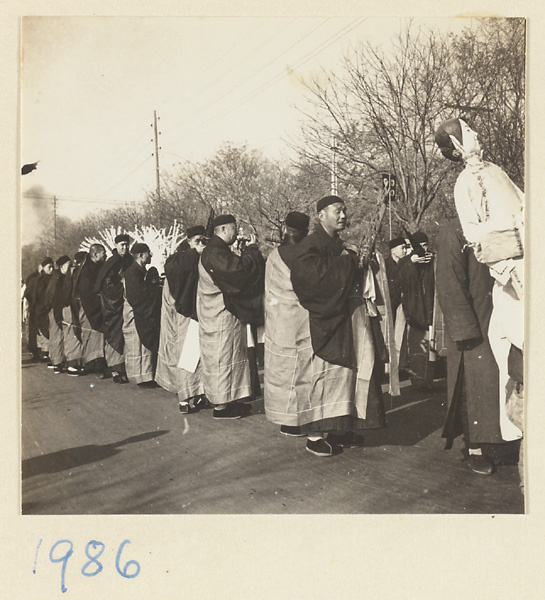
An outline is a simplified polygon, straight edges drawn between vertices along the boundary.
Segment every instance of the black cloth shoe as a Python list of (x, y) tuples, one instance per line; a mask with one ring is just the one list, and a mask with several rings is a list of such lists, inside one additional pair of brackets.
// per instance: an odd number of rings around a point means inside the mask
[(484, 475), (488, 476), (493, 474), (495, 470), (494, 464), (486, 457), (480, 454), (469, 454), (467, 464), (470, 470), (477, 474)]
[(180, 401), (179, 404), (179, 411), (183, 414), (188, 414), (194, 411), (189, 402), (185, 401)]
[(127, 378), (126, 375), (118, 373), (119, 372), (112, 372), (112, 378), (114, 383), (118, 384), (122, 384), (129, 383)]
[(53, 367), (55, 375), (56, 374), (60, 374), (64, 372), (65, 371), (63, 367), (58, 365)]
[(307, 435), (301, 432), (301, 428), (298, 426), (293, 426), (281, 425), (280, 429), (280, 433), (287, 436), (300, 437), (302, 437)]
[(81, 371), (78, 368), (74, 367), (68, 367), (67, 370), (67, 374), (70, 376), (79, 376), (81, 375)]
[(144, 382), (142, 382), (137, 384), (138, 387), (145, 388), (156, 388), (160, 387), (158, 383), (152, 380)]
[(327, 440), (332, 444), (341, 446), (346, 448), (361, 447), (364, 445), (364, 439), (363, 435), (356, 433), (352, 431), (348, 431), (342, 434), (338, 434), (328, 433)]
[(196, 410), (200, 410), (207, 409), (211, 408), (211, 404), (208, 400), (205, 395), (199, 395), (201, 396), (197, 396), (194, 400), (194, 407)]
[(213, 419), (238, 419), (246, 416), (250, 414), (251, 410), (251, 406), (241, 403), (235, 402), (227, 404), (226, 408), (220, 410), (216, 408), (213, 412)]
[(332, 456), (341, 452), (342, 452), (342, 448), (330, 443), (327, 439), (321, 438), (317, 440), (307, 440), (306, 450), (315, 455), (321, 457), (325, 457)]

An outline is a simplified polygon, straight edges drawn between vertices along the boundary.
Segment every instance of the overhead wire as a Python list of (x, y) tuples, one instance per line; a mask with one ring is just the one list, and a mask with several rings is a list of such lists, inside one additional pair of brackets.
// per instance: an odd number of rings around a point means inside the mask
[[(215, 66), (224, 60), (230, 54), (252, 36), (253, 36), (262, 25), (261, 21), (257, 27), (253, 28), (250, 33), (240, 39), (237, 43), (230, 47), (227, 51), (220, 54), (219, 57), (202, 70), (199, 73), (188, 85), (189, 86), (193, 85), (197, 82)], [(163, 110), (167, 106), (176, 99), (175, 98), (171, 98), (162, 105), (160, 105), (160, 109)], [(200, 93), (201, 89), (199, 89), (194, 93)], [(219, 77), (223, 77), (225, 73), (224, 73)]]
[[(222, 73), (222, 75), (216, 80), (206, 85), (195, 93), (199, 94), (208, 89), (236, 69), (240, 68), (242, 62), (244, 62), (248, 57), (253, 56), (279, 34), (284, 28), (277, 31), (264, 41), (259, 44), (256, 49), (254, 48), (244, 56), (241, 62), (236, 63), (233, 67)], [(221, 96), (208, 105), (200, 109), (196, 114), (202, 112), (223, 98), (232, 91), (244, 83), (247, 79), (241, 83), (237, 83), (232, 89), (227, 92), (222, 92)], [(165, 134), (170, 132), (185, 124), (187, 120), (185, 120), (165, 130)], [(254, 74), (260, 73), (261, 69), (258, 69)], [(294, 20), (295, 19), (291, 19), (290, 23)]]
[(99, 197), (103, 197), (122, 183), (144, 164), (153, 156), (149, 155), (140, 163), (129, 173), (119, 181), (107, 190), (101, 194), (99, 194)]
[[(146, 129), (139, 134), (129, 145), (125, 147), (121, 154), (116, 157), (113, 161), (108, 162), (107, 166), (100, 170), (100, 175), (98, 181), (98, 185), (105, 179), (107, 179), (109, 172), (116, 167), (119, 163), (134, 147), (145, 135), (149, 135), (149, 131), (150, 130)], [(141, 148), (131, 159), (132, 160), (141, 152)], [(125, 162), (122, 168), (124, 168)]]
[[(144, 145), (140, 146), (138, 150), (134, 153), (130, 155), (130, 158), (125, 161), (122, 166), (118, 167), (117, 171), (123, 171), (148, 147), (153, 140), (147, 140)], [(104, 181), (108, 182), (116, 178), (111, 176), (100, 178), (95, 185), (95, 188), (104, 187)]]
[[(231, 105), (192, 129), (186, 134), (171, 144), (175, 144), (189, 138), (197, 132), (226, 115), (255, 97), (276, 83), (281, 79), (286, 76), (286, 72), (282, 72), (252, 92), (244, 98), (233, 103)], [(294, 68), (299, 68), (305, 64), (324, 50), (349, 33), (364, 22), (367, 18), (363, 18), (354, 23), (345, 26), (335, 34), (326, 40), (316, 48), (293, 63)]]

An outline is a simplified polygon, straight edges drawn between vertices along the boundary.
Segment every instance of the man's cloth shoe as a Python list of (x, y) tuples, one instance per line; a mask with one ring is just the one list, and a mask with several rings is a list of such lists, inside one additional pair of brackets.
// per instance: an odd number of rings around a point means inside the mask
[(480, 454), (469, 454), (468, 459), (468, 466), (474, 473), (482, 475), (491, 475), (495, 472), (495, 468), (493, 463), (486, 457)]
[(300, 437), (302, 437), (307, 435), (301, 432), (301, 428), (298, 426), (293, 426), (281, 425), (280, 429), (280, 433), (287, 436)]
[(121, 374), (117, 372), (112, 372), (112, 374), (113, 382), (117, 384), (122, 384), (129, 383), (127, 377), (123, 374)]
[(251, 410), (251, 406), (241, 403), (235, 402), (227, 404), (226, 408), (222, 409), (214, 409), (213, 414), (213, 419), (236, 419), (244, 417), (250, 414)]
[(180, 401), (179, 404), (179, 411), (183, 414), (187, 414), (191, 412), (192, 412), (192, 408), (189, 402), (185, 401)]
[(364, 439), (363, 435), (356, 433), (352, 431), (348, 431), (342, 434), (328, 434), (327, 440), (332, 444), (341, 446), (347, 448), (362, 447), (364, 444)]
[(197, 410), (207, 409), (211, 408), (211, 405), (208, 399), (203, 395), (201, 395), (194, 398), (194, 408)]
[(152, 380), (144, 382), (142, 382), (137, 384), (138, 387), (145, 388), (156, 388), (160, 387), (158, 383)]
[(64, 372), (64, 370), (62, 366), (54, 366), (54, 372), (55, 374), (59, 374)]
[(341, 452), (341, 447), (333, 444), (323, 438), (316, 440), (307, 440), (306, 450), (315, 455), (321, 457), (333, 456), (333, 455)]
[(74, 367), (68, 367), (67, 372), (68, 375), (71, 376), (80, 376), (81, 374), (80, 370), (78, 368)]

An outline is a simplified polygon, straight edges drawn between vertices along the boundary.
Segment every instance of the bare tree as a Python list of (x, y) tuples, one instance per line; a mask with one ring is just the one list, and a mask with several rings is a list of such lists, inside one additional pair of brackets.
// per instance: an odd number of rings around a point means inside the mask
[(520, 187), (524, 188), (525, 113), (525, 71), (526, 25), (524, 18), (491, 18), (476, 20), (476, 26), (465, 30), (462, 34), (453, 39), (452, 54), (457, 68), (449, 71), (451, 96), (448, 106), (452, 108), (478, 131), (486, 158), (501, 166)]
[(444, 209), (444, 218), (451, 213), (444, 201), (449, 195), (458, 168), (442, 160), (434, 142), (434, 132), (440, 121), (453, 116), (465, 116), (468, 111), (475, 117), (470, 121), (481, 133), (481, 138), (490, 158), (505, 169), (520, 186), (523, 178), (524, 157), (524, 21), (520, 19), (487, 19), (476, 21), (476, 26), (463, 32), (460, 36), (441, 36), (409, 23), (385, 51), (365, 42), (345, 57), (341, 70), (323, 74), (308, 83), (308, 104), (303, 110), (302, 143), (297, 147), (303, 164), (313, 163), (324, 169), (331, 165), (332, 141), (335, 137), (338, 178), (346, 196), (358, 199), (360, 211), (372, 220), (376, 204), (376, 193), (380, 171), (394, 173), (397, 179), (397, 201), (391, 206), (394, 216), (404, 229), (412, 233), (420, 226), (424, 215), (436, 198), (442, 198), (433, 216), (441, 218), (437, 210)]

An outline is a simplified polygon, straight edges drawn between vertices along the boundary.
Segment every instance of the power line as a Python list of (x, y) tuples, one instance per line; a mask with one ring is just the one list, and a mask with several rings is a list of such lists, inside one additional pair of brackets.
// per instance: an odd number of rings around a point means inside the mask
[(122, 179), (112, 186), (106, 191), (99, 195), (99, 196), (103, 197), (122, 183), (137, 170), (147, 161), (151, 158), (151, 156), (147, 156), (143, 161)]
[[(149, 135), (149, 131), (145, 129), (130, 144), (112, 161), (108, 163), (104, 169), (100, 169), (100, 175), (98, 178), (98, 186), (104, 179), (108, 180), (109, 173), (114, 169), (127, 154), (133, 150), (135, 145), (145, 136)], [(142, 146), (130, 160), (123, 163), (123, 166), (115, 170), (124, 169), (125, 163), (131, 162), (144, 148)]]
[[(231, 46), (227, 51), (223, 53), (215, 60), (211, 63), (197, 75), (189, 85), (193, 85), (197, 82), (216, 65), (224, 60), (231, 53), (240, 46), (256, 32), (262, 25), (260, 22), (257, 27), (253, 28), (251, 32), (238, 41), (235, 45)], [(165, 107), (178, 98), (172, 98), (162, 105), (163, 111)], [(226, 73), (221, 73), (220, 78), (222, 78)], [(204, 88), (202, 88), (195, 93), (199, 93)]]
[[(279, 34), (284, 28), (278, 31), (277, 31), (263, 42), (256, 48), (251, 50), (248, 54), (243, 57), (242, 61), (234, 65), (233, 67), (222, 73), (218, 79), (206, 85), (197, 91), (199, 94), (206, 90), (236, 69), (240, 68), (242, 62), (244, 62), (248, 57), (253, 56)], [(249, 79), (259, 73), (263, 69), (259, 69), (252, 75), (241, 83), (237, 83), (233, 88), (226, 92), (222, 92), (222, 95), (201, 109), (196, 113), (197, 115), (212, 106), (217, 102), (222, 99), (232, 91), (244, 83)], [(187, 116), (185, 120), (171, 127), (165, 134), (170, 132), (187, 123)], [(290, 23), (294, 20), (295, 19), (291, 19)]]
[[(197, 132), (201, 130), (208, 125), (229, 113), (234, 109), (239, 107), (246, 103), (276, 83), (281, 79), (287, 75), (283, 72), (270, 80), (241, 100), (232, 104), (227, 108), (190, 130), (184, 137), (180, 138), (172, 143), (175, 144), (189, 138)], [(326, 40), (316, 48), (299, 59), (294, 64), (294, 68), (298, 68), (305, 64), (324, 50), (359, 26), (368, 19), (364, 18), (353, 24), (345, 26), (335, 34)]]
[(27, 193), (23, 193), (22, 196), (25, 198), (37, 200), (47, 200), (52, 201), (56, 197), (58, 202), (92, 203), (101, 204), (106, 204), (119, 205), (119, 203), (123, 203), (127, 200), (100, 200), (95, 198), (75, 197), (65, 197), (56, 195), (44, 194), (40, 194), (39, 196)]
[[(117, 172), (125, 170), (128, 166), (132, 164), (137, 157), (146, 149), (153, 140), (149, 139), (150, 140), (146, 140), (145, 144), (140, 147), (135, 153), (131, 154), (129, 158), (117, 169)], [(100, 178), (95, 185), (95, 189), (100, 186), (104, 186), (105, 181), (107, 186), (115, 178), (110, 175), (110, 176)], [(146, 135), (150, 135), (150, 131), (146, 131)]]

